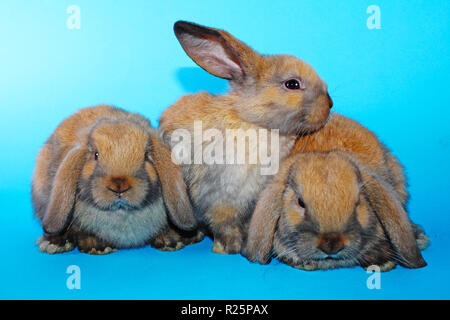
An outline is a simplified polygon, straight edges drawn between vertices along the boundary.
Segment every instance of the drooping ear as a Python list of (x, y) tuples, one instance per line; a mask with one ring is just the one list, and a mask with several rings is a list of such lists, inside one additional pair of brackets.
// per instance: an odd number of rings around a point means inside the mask
[(197, 227), (197, 223), (187, 192), (186, 186), (184, 182), (183, 175), (180, 167), (172, 161), (170, 148), (163, 143), (158, 136), (157, 133), (152, 130), (150, 131), (151, 141), (151, 158), (155, 166), (161, 185), (164, 201), (168, 210), (169, 217), (174, 224), (181, 229), (186, 230), (192, 230)]
[(278, 173), (259, 195), (258, 200), (249, 225), (247, 240), (242, 254), (251, 261), (265, 264), (269, 263), (272, 255), (273, 242), (274, 236), (283, 206), (282, 196), (285, 190), (291, 164), (290, 159), (286, 159), (283, 163)]
[(184, 21), (179, 21), (174, 24), (174, 31), (176, 36), (183, 48), (190, 58), (194, 60), (197, 64), (208, 72), (216, 76), (224, 79), (242, 81), (246, 76), (254, 74), (255, 66), (260, 55), (245, 44), (232, 36), (226, 31), (215, 29)]
[(278, 183), (270, 183), (260, 194), (256, 207), (250, 222), (247, 240), (243, 253), (250, 261), (265, 264), (269, 263), (272, 255), (273, 241), (276, 228), (281, 212), (280, 212), (282, 205), (280, 197), (284, 190), (284, 186)]
[(397, 254), (398, 263), (407, 268), (419, 268), (427, 265), (421, 254), (420, 250), (417, 245), (412, 224), (407, 213), (398, 199), (393, 188), (384, 182), (373, 173), (365, 169), (361, 171), (363, 183), (363, 189), (368, 198), (369, 202), (376, 214), (386, 233), (389, 238), (392, 245)]
[(42, 222), (44, 232), (50, 235), (58, 234), (64, 231), (70, 220), (75, 201), (77, 184), (79, 178), (85, 161), (86, 153), (87, 149), (82, 146), (77, 146), (70, 150), (63, 160), (57, 170), (52, 187), (49, 204)]

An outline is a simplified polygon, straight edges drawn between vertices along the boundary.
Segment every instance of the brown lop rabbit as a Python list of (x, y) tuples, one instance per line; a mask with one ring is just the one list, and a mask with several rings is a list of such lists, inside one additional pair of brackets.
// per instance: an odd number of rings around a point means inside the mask
[[(178, 249), (184, 244), (199, 240), (193, 235), (183, 238), (174, 228), (190, 230), (196, 227), (196, 221), (188, 197), (180, 168), (171, 161), (170, 149), (164, 145), (146, 118), (111, 106), (102, 105), (94, 107), (82, 109), (64, 120), (57, 128), (41, 149), (38, 155), (32, 185), (32, 201), (36, 216), (41, 221), (45, 234), (37, 240), (40, 251), (51, 253), (63, 252), (72, 250), (77, 246), (80, 251), (95, 254), (105, 254), (120, 248), (138, 247), (150, 243), (157, 248), (170, 250)], [(171, 236), (170, 240), (166, 242), (161, 232)]]
[(408, 196), (405, 185), (405, 177), (402, 166), (374, 134), (356, 122), (343, 116), (333, 114), (323, 129), (313, 134), (303, 136), (296, 142), (291, 155), (282, 164), (279, 172), (261, 193), (250, 223), (248, 239), (243, 253), (249, 260), (267, 264), (273, 256), (291, 266), (307, 270), (327, 269), (360, 265), (364, 267), (378, 265), (381, 271), (387, 271), (395, 267), (397, 263), (408, 268), (419, 268), (427, 265), (419, 251), (427, 247), (429, 240), (421, 228), (410, 221), (405, 206)]
[[(227, 94), (218, 96), (203, 92), (183, 97), (162, 114), (159, 129), (164, 141), (171, 146), (173, 152), (176, 144), (171, 137), (176, 130), (184, 130), (194, 136), (194, 121), (200, 121), (204, 131), (212, 129), (224, 135), (228, 129), (240, 129), (244, 131), (270, 130), (274, 129), (279, 130), (279, 160), (288, 155), (298, 135), (316, 130), (322, 127), (328, 117), (332, 102), (328, 94), (326, 85), (308, 64), (292, 56), (286, 55), (261, 55), (225, 31), (206, 27), (179, 20), (174, 26), (175, 35), (188, 55), (201, 67), (213, 75), (229, 80), (231, 88)], [(213, 252), (230, 254), (240, 252), (246, 234), (247, 226), (259, 193), (270, 176), (261, 174), (262, 163), (207, 164), (193, 160), (189, 163), (180, 163), (195, 214), (203, 230), (214, 238)], [(207, 143), (203, 141), (203, 148), (207, 148)], [(251, 150), (246, 150), (247, 159)], [(194, 154), (194, 160), (199, 154)]]

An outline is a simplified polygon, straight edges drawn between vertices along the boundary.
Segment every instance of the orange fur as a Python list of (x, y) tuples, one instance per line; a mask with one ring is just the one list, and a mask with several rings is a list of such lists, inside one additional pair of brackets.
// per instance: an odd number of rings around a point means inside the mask
[[(363, 255), (363, 265), (381, 262), (386, 264), (385, 271), (396, 265), (391, 260), (410, 268), (422, 267), (426, 265), (415, 239), (426, 237), (421, 229), (411, 222), (404, 208), (407, 197), (403, 168), (399, 162), (379, 140), (374, 134), (353, 120), (334, 114), (320, 131), (300, 136), (291, 151), (291, 155), (284, 161), (279, 173), (261, 194), (250, 224), (248, 239), (244, 252), (250, 260), (265, 263), (270, 258), (271, 244), (275, 245), (275, 252), (279, 254), (287, 249), (282, 233), (277, 237), (275, 233), (276, 228), (272, 224), (278, 221), (278, 232), (286, 232), (302, 226), (304, 218), (295, 216), (300, 206), (294, 201), (280, 203), (278, 199), (296, 190), (297, 194), (306, 204), (306, 211), (317, 226), (314, 232), (319, 234), (315, 241), (315, 246), (333, 252), (352, 245), (356, 234), (344, 233), (354, 216), (362, 230), (372, 230), (373, 241)], [(335, 266), (348, 266), (355, 262), (315, 260), (303, 268), (331, 268)], [(302, 257), (291, 250), (289, 254), (283, 255), (281, 259), (288, 264), (294, 265), (301, 262)], [(393, 255), (390, 246), (396, 251)], [(378, 240), (380, 248), (376, 249)], [(292, 244), (296, 239), (290, 239)]]
[(305, 202), (310, 204), (310, 210), (314, 210), (314, 215), (320, 222), (320, 232), (332, 232), (342, 229), (344, 224), (348, 221), (353, 212), (354, 206), (358, 199), (359, 193), (359, 189), (357, 177), (350, 162), (344, 161), (337, 155), (333, 155), (326, 157), (308, 157), (296, 158), (300, 163), (301, 170), (297, 170), (296, 181), (300, 186), (302, 181), (309, 181), (308, 188), (302, 189), (302, 196)]
[(148, 175), (151, 180), (152, 181), (156, 181), (158, 177), (155, 169), (151, 164), (146, 164), (145, 167), (146, 170)]
[[(327, 86), (310, 65), (295, 57), (287, 55), (261, 55), (225, 31), (206, 27), (187, 22), (179, 21), (174, 26), (175, 34), (186, 53), (201, 67), (213, 75), (230, 80), (231, 87), (230, 92), (221, 96), (212, 95), (204, 92), (183, 97), (164, 111), (160, 119), (159, 130), (165, 142), (173, 147), (171, 136), (175, 130), (184, 129), (193, 135), (195, 121), (201, 121), (203, 130), (215, 129), (221, 132), (224, 138), (227, 129), (280, 130), (280, 161), (289, 154), (297, 134), (311, 132), (322, 127), (328, 116), (332, 103), (327, 91)], [(259, 174), (260, 162), (254, 165), (249, 164), (247, 160), (246, 164), (217, 166), (204, 164), (188, 164), (182, 165), (184, 176), (197, 217), (214, 237), (216, 251), (235, 252), (240, 245), (236, 239), (236, 230), (244, 230), (259, 192), (270, 177)], [(298, 90), (294, 90), (285, 84), (294, 78), (298, 83)], [(249, 158), (249, 147), (245, 155)], [(216, 208), (232, 208), (220, 210)]]
[[(365, 267), (373, 264), (382, 265), (385, 271), (391, 269), (397, 263), (409, 268), (418, 268), (427, 265), (422, 257), (416, 239), (426, 235), (410, 221), (394, 188), (393, 179), (388, 176), (380, 176), (373, 170), (363, 164), (354, 154), (338, 150), (297, 152), (284, 161), (279, 172), (261, 193), (249, 226), (247, 241), (243, 253), (252, 261), (267, 263), (273, 253), (282, 261), (290, 265), (310, 270), (352, 266), (358, 263)], [(324, 254), (336, 254), (343, 251), (337, 259), (323, 259)]]
[(298, 204), (298, 200), (294, 191), (292, 190), (287, 190), (285, 193), (283, 201), (284, 201), (284, 207), (289, 208), (289, 209), (286, 214), (289, 222), (292, 226), (296, 226), (303, 222), (305, 218), (305, 208), (301, 208)]
[(408, 197), (406, 189), (406, 180), (402, 166), (394, 155), (380, 142), (375, 134), (357, 122), (349, 118), (336, 114), (332, 114), (327, 123), (322, 129), (310, 134), (304, 135), (299, 138), (292, 149), (291, 154), (310, 151), (324, 151), (339, 150), (352, 153), (362, 164), (375, 171), (380, 176), (392, 180), (393, 184), (398, 196), (404, 205)]
[(40, 149), (37, 158), (36, 163), (33, 174), (33, 188), (41, 193), (48, 181), (47, 177), (48, 175), (49, 164), (51, 160), (51, 154), (50, 145), (46, 144)]
[[(65, 241), (77, 241), (85, 233), (97, 239), (97, 252), (101, 252), (101, 246), (106, 243), (114, 247), (131, 247), (143, 245), (168, 225), (167, 215), (179, 229), (192, 229), (196, 222), (191, 208), (180, 168), (171, 161), (169, 148), (163, 144), (148, 120), (137, 114), (133, 114), (111, 106), (102, 105), (83, 109), (62, 121), (40, 151), (37, 158), (32, 187), (33, 206), (37, 217), (41, 220), (46, 235), (40, 238), (40, 250), (50, 253), (60, 252), (74, 248)], [(81, 245), (94, 246), (94, 242), (85, 241)]]

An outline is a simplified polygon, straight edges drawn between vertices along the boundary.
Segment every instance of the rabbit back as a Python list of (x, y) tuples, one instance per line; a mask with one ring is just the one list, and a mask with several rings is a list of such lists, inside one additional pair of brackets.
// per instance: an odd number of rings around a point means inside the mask
[(406, 187), (406, 179), (403, 167), (397, 158), (390, 151), (378, 138), (374, 133), (356, 121), (341, 115), (334, 113), (330, 117), (326, 125), (320, 130), (311, 134), (301, 136), (296, 142), (290, 154), (312, 151), (327, 151), (338, 150), (351, 153), (360, 162), (375, 172), (381, 178), (395, 188), (398, 198), (404, 206), (409, 196)]

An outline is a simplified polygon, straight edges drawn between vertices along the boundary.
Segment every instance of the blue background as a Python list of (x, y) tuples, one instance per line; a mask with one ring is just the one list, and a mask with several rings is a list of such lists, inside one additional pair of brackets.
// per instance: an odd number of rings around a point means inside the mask
[[(388, 299), (449, 298), (449, 179), (450, 134), (448, 130), (450, 112), (449, 97), (450, 1), (444, 1), (234, 1), (128, 1), (46, 0), (34, 1), (2, 0), (0, 4), (0, 136), (1, 146), (0, 171), (0, 299), (40, 298), (75, 299), (81, 298), (216, 299), (315, 299), (319, 298)], [(29, 193), (32, 172), (37, 151), (61, 120), (79, 108), (101, 103), (113, 104), (148, 116), (155, 126), (162, 111), (184, 94), (205, 90), (215, 93), (227, 92), (227, 83), (204, 72), (186, 56), (173, 34), (172, 24), (178, 19), (224, 28), (260, 52), (268, 54), (287, 53), (295, 55), (310, 63), (328, 84), (337, 112), (353, 117), (378, 134), (406, 166), (411, 194), (409, 209), (414, 221), (423, 225), (433, 243), (423, 254), (430, 266), (418, 270), (398, 269), (381, 275), (381, 290), (369, 290), (366, 285), (368, 274), (361, 268), (311, 272), (300, 271), (274, 261), (268, 266), (251, 264), (239, 255), (224, 256), (211, 253), (209, 239), (174, 253), (157, 251), (149, 247), (122, 251), (106, 256), (92, 256), (74, 252), (53, 256), (40, 253), (33, 243), (41, 234), (40, 225), (33, 219)], [(68, 30), (66, 8), (73, 3), (81, 8), (81, 30)], [(381, 30), (368, 30), (366, 8), (373, 3), (381, 8)], [(81, 290), (68, 290), (66, 269), (70, 264), (81, 267)]]

